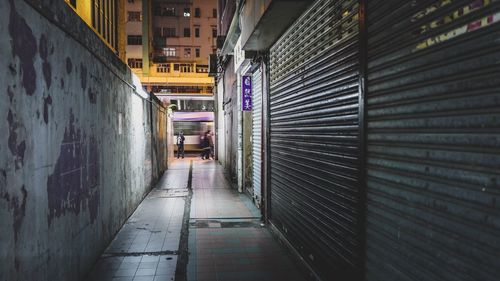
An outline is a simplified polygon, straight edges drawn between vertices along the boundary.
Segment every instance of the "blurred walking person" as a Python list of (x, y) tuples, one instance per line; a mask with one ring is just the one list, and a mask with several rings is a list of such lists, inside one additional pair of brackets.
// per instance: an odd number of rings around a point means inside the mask
[(180, 131), (177, 137), (177, 142), (176, 140), (177, 146), (177, 158), (178, 160), (181, 155), (182, 159), (184, 158), (184, 146), (185, 138), (183, 134), (183, 131)]
[(210, 159), (210, 138), (209, 131), (208, 131), (206, 132), (205, 133), (202, 142), (202, 150), (203, 148), (202, 155), (202, 159), (206, 160)]
[(215, 160), (214, 149), (214, 142), (213, 137), (214, 137), (213, 133), (209, 130), (207, 135), (208, 135), (210, 151), (209, 153), (209, 157), (210, 157), (214, 160)]

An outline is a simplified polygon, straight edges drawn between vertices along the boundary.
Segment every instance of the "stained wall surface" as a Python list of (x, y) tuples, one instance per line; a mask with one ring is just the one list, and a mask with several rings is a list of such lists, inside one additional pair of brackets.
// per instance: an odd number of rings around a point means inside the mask
[(81, 280), (88, 271), (123, 223), (136, 207), (162, 172), (166, 169), (166, 112), (157, 102), (148, 100), (147, 94), (135, 86), (130, 71), (69, 8), (63, 1), (5, 1), (1, 1), (0, 18), (0, 58), (0, 160), (0, 280)]

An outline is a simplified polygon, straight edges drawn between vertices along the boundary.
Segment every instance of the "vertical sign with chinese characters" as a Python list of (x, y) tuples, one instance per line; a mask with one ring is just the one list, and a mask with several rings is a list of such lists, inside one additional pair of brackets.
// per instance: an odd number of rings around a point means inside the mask
[(242, 111), (251, 111), (252, 109), (252, 81), (251, 76), (242, 76)]

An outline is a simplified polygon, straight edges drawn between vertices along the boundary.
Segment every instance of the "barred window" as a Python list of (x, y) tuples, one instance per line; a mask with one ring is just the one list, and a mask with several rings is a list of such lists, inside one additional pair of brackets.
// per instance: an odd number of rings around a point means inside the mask
[(166, 27), (168, 28), (163, 28), (163, 36), (166, 37), (176, 37), (176, 28), (174, 27)]
[(128, 35), (127, 38), (127, 44), (130, 45), (142, 45), (142, 35)]
[(163, 55), (167, 56), (168, 57), (176, 57), (176, 48), (166, 47), (167, 48), (163, 48)]
[(129, 58), (127, 61), (130, 68), (142, 68), (143, 66), (143, 60), (139, 58)]
[(170, 71), (170, 64), (158, 64), (157, 67), (157, 72), (160, 73), (169, 73)]
[(127, 13), (128, 17), (128, 21), (130, 22), (137, 21), (142, 21), (141, 12), (137, 11), (128, 11)]
[(97, 33), (113, 48), (116, 50), (117, 48), (118, 35), (117, 28), (117, 4), (118, 0), (92, 0), (92, 26)]

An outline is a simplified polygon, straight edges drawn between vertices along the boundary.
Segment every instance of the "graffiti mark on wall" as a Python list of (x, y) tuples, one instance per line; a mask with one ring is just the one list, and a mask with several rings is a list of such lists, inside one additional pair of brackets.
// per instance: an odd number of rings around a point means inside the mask
[[(428, 32), (432, 30), (453, 22), (463, 17), (490, 5), (495, 2), (497, 2), (500, 0), (477, 0), (470, 4), (462, 7), (437, 19), (423, 25), (419, 27), (418, 31), (412, 32), (416, 35), (420, 35)], [(412, 17), (412, 21), (416, 21), (426, 15), (427, 15), (441, 7), (445, 6), (453, 1), (440, 1), (439, 4), (434, 4), (429, 8), (416, 14)]]
[(10, 0), (10, 8), (9, 32), (12, 39), (12, 49), (13, 55), (18, 57), (21, 65), (22, 79), (23, 85), (28, 95), (33, 95), (36, 89), (36, 73), (34, 65), (34, 58), (37, 51), (37, 43), (32, 31), (26, 21), (16, 10), (14, 5), (14, 1)]
[[(424, 17), (433, 13), (441, 8), (446, 6), (454, 2), (453, 0), (440, 0), (442, 1), (438, 1), (422, 10), (414, 14), (411, 19), (413, 20), (411, 21), (416, 21)], [(414, 4), (418, 3), (416, 2), (418, 1), (414, 1)]]
[[(21, 187), (22, 199), (20, 199), (16, 196), (12, 195), (5, 190), (0, 190), (0, 198), (7, 202), (8, 209), (13, 213), (13, 222), (14, 236), (15, 242), (17, 242), (21, 228), (23, 220), (25, 216), (26, 205), (26, 201), (28, 196), (27, 190), (26, 190), (24, 185)], [(6, 175), (5, 171), (2, 171), (3, 176), (6, 183)]]
[(7, 116), (8, 130), (9, 128), (8, 145), (9, 149), (14, 157), (15, 169), (18, 170), (24, 165), (24, 159), (26, 147), (26, 143), (25, 140), (20, 140), (23, 133), (23, 126), (16, 119), (16, 117), (10, 109)]
[(75, 118), (72, 112), (70, 112), (69, 124), (66, 128), (60, 148), (60, 153), (53, 172), (47, 179), (47, 184), (48, 204), (49, 210), (48, 219), (49, 225), (57, 218), (69, 213), (78, 214), (84, 210), (88, 210), (90, 217), (90, 221), (94, 222), (97, 217), (99, 202), (100, 198), (98, 186), (99, 180), (99, 156), (97, 140), (93, 137), (87, 138), (77, 126)]
[(452, 30), (427, 39), (421, 42), (419, 42), (413, 51), (419, 51), (438, 44), (460, 36), (480, 29), (491, 25), (495, 23), (500, 22), (500, 12), (494, 14), (486, 16), (480, 19), (475, 21), (459, 27)]
[(43, 115), (44, 121), (47, 125), (48, 124), (49, 118), (49, 105), (52, 105), (52, 99), (50, 95), (48, 95), (47, 98), (44, 98), (44, 102)]
[(50, 89), (52, 76), (51, 66), (48, 60), (48, 54), (49, 56), (48, 47), (48, 42), (46, 36), (42, 34), (39, 41), (39, 49), (40, 57), (41, 57), (43, 61), (42, 68), (42, 72), (48, 89)]

